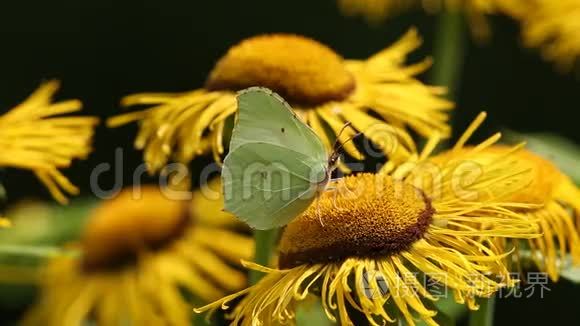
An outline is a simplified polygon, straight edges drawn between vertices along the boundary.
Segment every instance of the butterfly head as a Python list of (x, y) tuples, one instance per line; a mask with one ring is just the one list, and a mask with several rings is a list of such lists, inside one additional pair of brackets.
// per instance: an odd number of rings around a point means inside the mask
[(328, 159), (327, 167), (328, 165), (328, 171), (331, 172), (337, 167), (340, 161), (341, 152), (340, 149), (338, 150), (333, 150)]

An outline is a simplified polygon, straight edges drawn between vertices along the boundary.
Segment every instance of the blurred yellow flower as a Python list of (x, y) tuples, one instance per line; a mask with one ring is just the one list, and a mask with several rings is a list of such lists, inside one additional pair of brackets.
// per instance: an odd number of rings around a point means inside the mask
[(395, 15), (415, 7), (417, 0), (337, 0), (339, 8), (344, 15), (351, 16), (363, 16), (369, 23), (376, 24), (393, 15)]
[[(528, 240), (531, 257), (536, 264), (540, 271), (547, 273), (554, 282), (558, 280), (561, 268), (565, 267), (568, 262), (568, 254), (574, 264), (580, 264), (580, 234), (574, 223), (580, 219), (580, 192), (568, 177), (564, 175), (550, 162), (526, 150), (522, 150), (514, 154), (514, 168), (531, 171), (531, 180), (528, 186), (509, 196), (506, 200), (516, 203), (522, 203), (535, 205), (534, 207), (522, 208), (518, 212), (538, 221), (542, 237)], [(488, 164), (505, 156), (510, 150), (508, 146), (496, 145), (481, 151), (476, 154), (468, 154), (467, 149), (445, 152), (433, 158), (432, 162), (443, 159), (449, 159), (480, 164)], [(518, 259), (518, 254), (511, 257)], [(522, 247), (515, 244), (517, 249)]]
[(337, 0), (340, 10), (347, 15), (356, 16), (362, 16), (373, 23), (379, 22), (392, 15), (414, 8), (420, 8), (429, 13), (437, 13), (443, 10), (454, 11), (460, 11), (467, 17), (472, 33), (477, 40), (486, 40), (491, 34), (489, 23), (485, 16), (494, 15), (504, 15), (516, 20), (521, 24), (521, 31), (524, 44), (528, 47), (540, 49), (545, 59), (554, 62), (563, 70), (570, 70), (580, 55), (580, 2), (575, 0), (435, 0)]
[(522, 32), (525, 45), (531, 47), (540, 48), (545, 59), (556, 62), (559, 67), (564, 70), (570, 70), (580, 55), (580, 1), (574, 0), (531, 0), (527, 10), (518, 15), (522, 22)]
[[(184, 163), (211, 151), (217, 163), (224, 152), (223, 140), (228, 118), (232, 117), (236, 111), (235, 91), (257, 85), (270, 88), (284, 97), (321, 138), (324, 144), (330, 149), (334, 138), (346, 121), (352, 122), (353, 129), (345, 131), (339, 138), (344, 142), (359, 130), (394, 161), (402, 161), (415, 146), (405, 127), (409, 128), (423, 136), (430, 136), (434, 131), (449, 136), (446, 112), (453, 104), (439, 96), (445, 93), (444, 89), (424, 85), (414, 77), (429, 67), (431, 62), (427, 59), (415, 64), (404, 66), (405, 57), (422, 42), (413, 28), (396, 43), (365, 60), (344, 60), (331, 49), (311, 39), (297, 35), (279, 34), (256, 36), (245, 40), (234, 46), (219, 60), (210, 74), (204, 88), (184, 93), (147, 93), (131, 95), (123, 99), (123, 105), (151, 105), (151, 108), (114, 117), (108, 121), (108, 126), (118, 126), (134, 121), (140, 121), (140, 130), (135, 142), (136, 147), (144, 150), (145, 159), (151, 171), (159, 171), (169, 159)], [(345, 151), (354, 158), (360, 159), (363, 155), (354, 144), (346, 142)]]
[(11, 224), (10, 220), (4, 217), (1, 217), (0, 215), (0, 228), (3, 228), (11, 226)]
[(246, 286), (246, 274), (235, 266), (242, 259), (251, 259), (253, 254), (253, 240), (248, 236), (234, 232), (215, 222), (213, 226), (204, 225), (199, 216), (191, 216), (188, 202), (168, 199), (164, 192), (151, 186), (141, 189), (139, 194), (127, 189), (114, 198), (97, 207), (88, 221), (80, 245), (83, 258), (60, 257), (50, 260), (42, 274), (40, 299), (26, 316), (24, 325), (78, 325), (92, 321), (100, 325), (119, 325), (123, 324), (142, 325), (190, 325), (191, 307), (183, 295), (182, 289), (203, 302), (215, 299)]
[(487, 39), (490, 35), (490, 28), (485, 16), (498, 14), (512, 16), (516, 16), (527, 8), (526, 0), (415, 0), (372, 0), (368, 1), (360, 0), (338, 0), (339, 7), (345, 14), (350, 15), (362, 16), (371, 22), (378, 22), (390, 16), (412, 8), (421, 9), (431, 14), (440, 12), (443, 10), (452, 11), (460, 11), (467, 17), (472, 32), (476, 39), (481, 40)]
[[(366, 173), (344, 178), (335, 190), (323, 193), (318, 202), (285, 227), (280, 240), (278, 269), (273, 269), (246, 262), (246, 267), (267, 273), (265, 277), (254, 286), (195, 310), (199, 313), (228, 307), (228, 303), (239, 297), (246, 295), (232, 310), (230, 316), (234, 325), (245, 325), (290, 323), (295, 315), (295, 305), (311, 294), (319, 295), (328, 318), (343, 325), (352, 325), (349, 309), (366, 315), (372, 326), (403, 319), (408, 325), (415, 325), (416, 317), (430, 325), (438, 325), (434, 319), (436, 311), (430, 309), (426, 301), (437, 300), (426, 280), (454, 291), (456, 302), (467, 304), (470, 309), (477, 309), (474, 296), (488, 297), (503, 287), (515, 285), (503, 261), (506, 256), (494, 243), (495, 238), (534, 238), (539, 236), (537, 223), (514, 211), (527, 205), (504, 202), (503, 198), (527, 185), (529, 177), (520, 177), (528, 172), (512, 165), (516, 157), (506, 155), (492, 163), (478, 165), (479, 178), (462, 178), (466, 172), (474, 172), (449, 159), (433, 176), (443, 181), (437, 187), (421, 173), (415, 174), (415, 170), (408, 163), (376, 175)], [(499, 137), (494, 136), (474, 148), (464, 150), (475, 153), (492, 145)], [(477, 126), (471, 126), (457, 146), (462, 149), (464, 142)], [(422, 155), (428, 155), (436, 142), (430, 141)], [(510, 152), (516, 152), (519, 147), (513, 147)], [(451, 186), (458, 181), (460, 188)], [(495, 191), (489, 192), (490, 185)]]
[(0, 167), (8, 167), (32, 170), (50, 192), (55, 199), (61, 203), (67, 203), (66, 193), (71, 194), (78, 194), (78, 189), (58, 170), (70, 166), (73, 159), (84, 159), (91, 152), (90, 143), (98, 119), (92, 117), (70, 116), (61, 117), (60, 115), (79, 111), (83, 104), (78, 100), (70, 100), (52, 103), (52, 97), (59, 87), (58, 81), (51, 81), (43, 84), (22, 103), (0, 117)]

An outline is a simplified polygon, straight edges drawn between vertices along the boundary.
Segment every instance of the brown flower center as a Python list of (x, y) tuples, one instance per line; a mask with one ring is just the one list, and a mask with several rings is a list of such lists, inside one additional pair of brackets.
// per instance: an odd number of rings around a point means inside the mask
[(168, 199), (160, 190), (154, 187), (143, 187), (139, 196), (130, 189), (124, 190), (115, 198), (105, 202), (96, 208), (89, 219), (82, 238), (83, 260), (83, 267), (88, 270), (107, 268), (113, 268), (134, 260), (140, 252), (162, 248), (180, 235), (190, 221), (186, 202)]
[(349, 96), (355, 87), (355, 82), (353, 77), (343, 64), (343, 59), (327, 46), (308, 38), (296, 35), (282, 34), (256, 36), (245, 40), (229, 49), (226, 55), (221, 58), (211, 72), (206, 83), (206, 88), (213, 90), (238, 90), (253, 86), (261, 86), (269, 88), (280, 94), (289, 102), (307, 105), (314, 105), (333, 100), (340, 101)]
[(321, 263), (337, 261), (350, 257), (372, 257), (389, 255), (404, 250), (416, 241), (422, 238), (431, 221), (434, 211), (430, 200), (419, 190), (408, 184), (394, 181), (389, 177), (370, 174), (360, 174), (356, 176), (346, 177), (336, 190), (328, 190), (304, 213), (286, 227), (281, 237), (279, 268), (290, 268), (307, 263)]

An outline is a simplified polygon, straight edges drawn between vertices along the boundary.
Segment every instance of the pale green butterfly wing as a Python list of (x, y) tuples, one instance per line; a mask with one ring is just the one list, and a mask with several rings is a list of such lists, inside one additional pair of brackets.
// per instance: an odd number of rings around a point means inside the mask
[(242, 144), (257, 142), (265, 142), (291, 149), (320, 161), (326, 161), (328, 156), (323, 144), (311, 128), (301, 121), (284, 99), (267, 88), (252, 87), (240, 92), (237, 97), (238, 107), (238, 113), (230, 144), (230, 151), (234, 150)]
[(264, 88), (251, 88), (238, 94), (238, 113), (230, 145), (230, 150), (224, 161), (224, 168), (222, 173), (225, 209), (257, 229), (267, 229), (285, 225), (309, 206), (315, 198), (317, 190), (326, 181), (327, 155), (325, 148), (316, 134), (296, 116), (286, 102), (276, 94)]
[(225, 209), (238, 217), (252, 227), (258, 229), (268, 229), (285, 225), (307, 208), (316, 197), (319, 185), (317, 180), (324, 180), (326, 173), (326, 165), (293, 150), (267, 143), (249, 143), (240, 146), (226, 157), (222, 173)]

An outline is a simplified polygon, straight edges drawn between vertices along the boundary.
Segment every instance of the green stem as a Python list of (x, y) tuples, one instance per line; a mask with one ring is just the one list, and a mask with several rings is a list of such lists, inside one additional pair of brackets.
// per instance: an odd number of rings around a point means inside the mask
[(448, 98), (452, 100), (456, 98), (457, 87), (459, 83), (463, 64), (465, 36), (464, 19), (462, 13), (458, 11), (444, 11), (437, 17), (434, 52), (434, 64), (431, 71), (430, 79), (430, 83), (439, 86), (446, 86), (448, 89)]
[(4, 185), (3, 187), (4, 172), (5, 174), (4, 169), (0, 168), (0, 217), (1, 215), (3, 210), (6, 202), (7, 196), (7, 195)]
[[(255, 248), (255, 257), (254, 261), (258, 264), (264, 266), (268, 266), (274, 249), (277, 241), (278, 229), (272, 229), (270, 230), (254, 230)], [(249, 276), (250, 285), (256, 284), (260, 280), (263, 275), (263, 273), (257, 271), (251, 270)]]
[(480, 305), (479, 310), (470, 312), (469, 322), (469, 326), (493, 326), (493, 319), (495, 303), (495, 297), (493, 296), (490, 298), (478, 298), (478, 304)]
[(78, 256), (79, 252), (76, 250), (65, 250), (61, 248), (52, 246), (21, 245), (0, 244), (0, 255), (9, 255), (22, 256), (42, 258), (49, 258), (57, 256)]

